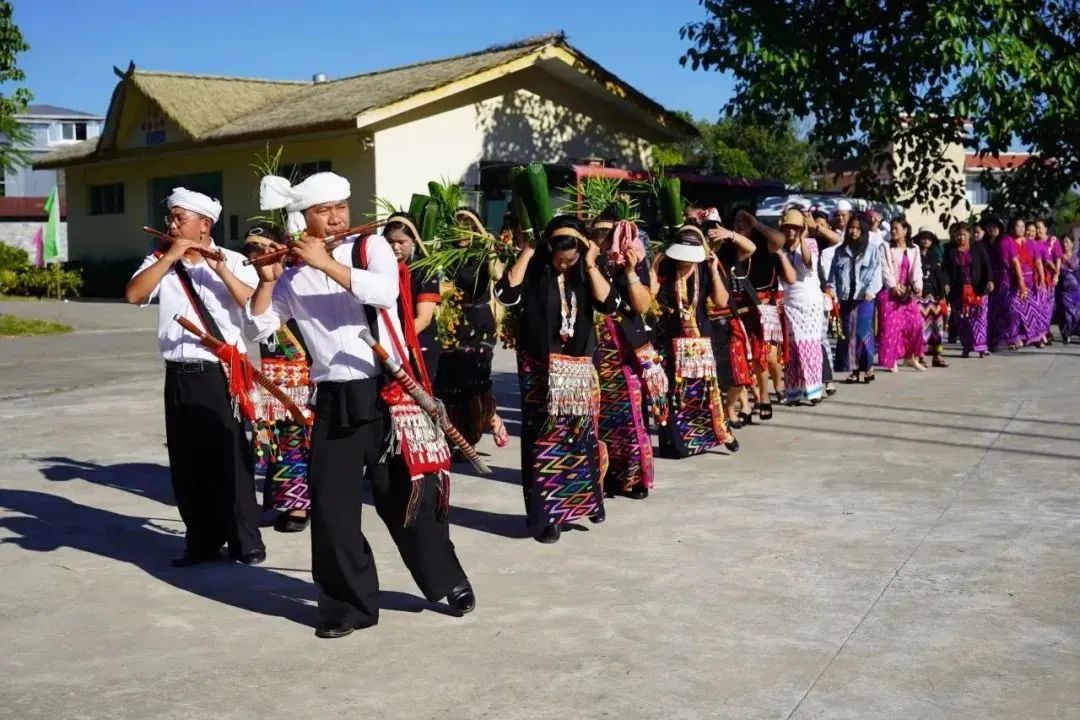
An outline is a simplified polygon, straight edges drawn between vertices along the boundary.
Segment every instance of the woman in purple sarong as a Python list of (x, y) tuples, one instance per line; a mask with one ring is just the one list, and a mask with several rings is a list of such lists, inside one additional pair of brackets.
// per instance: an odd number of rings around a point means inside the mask
[(1076, 241), (1069, 235), (1062, 237), (1063, 254), (1060, 267), (1060, 278), (1057, 288), (1057, 299), (1059, 315), (1059, 324), (1063, 344), (1070, 344), (1073, 336), (1080, 333), (1080, 259), (1076, 251)]
[(1025, 283), (1029, 291), (1026, 297), (1022, 299), (1021, 315), (1025, 340), (1028, 345), (1038, 348), (1044, 347), (1046, 335), (1049, 331), (1050, 317), (1045, 301), (1047, 294), (1045, 267), (1048, 261), (1047, 246), (1036, 238), (1036, 223), (1033, 218), (1025, 222), (1024, 240), (1019, 249), (1018, 256)]
[(950, 229), (951, 244), (946, 254), (945, 270), (948, 275), (951, 294), (952, 314), (956, 322), (957, 333), (962, 346), (962, 356), (966, 358), (975, 352), (981, 357), (988, 356), (987, 333), (987, 295), (993, 288), (990, 259), (984, 243), (973, 242), (970, 229), (965, 223), (956, 223)]
[(1043, 263), (1043, 273), (1044, 283), (1041, 295), (1042, 324), (1046, 331), (1044, 337), (1046, 344), (1052, 344), (1051, 326), (1054, 321), (1056, 312), (1056, 289), (1059, 282), (1061, 267), (1062, 251), (1061, 244), (1056, 237), (1049, 235), (1047, 222), (1043, 217), (1035, 221), (1035, 238), (1040, 248), (1040, 252)]
[[(1020, 217), (1010, 221), (1009, 232), (1002, 235), (998, 241), (992, 241), (991, 261), (993, 266), (995, 290), (990, 294), (989, 313), (990, 325), (989, 342), (991, 351), (997, 351), (1002, 344), (1014, 351), (1023, 345), (1025, 338), (1022, 310), (1029, 294), (1031, 272), (1025, 277), (1019, 255), (1025, 241), (1025, 223)], [(1030, 258), (1030, 250), (1025, 250), (1026, 254)], [(986, 230), (990, 234), (990, 225)]]

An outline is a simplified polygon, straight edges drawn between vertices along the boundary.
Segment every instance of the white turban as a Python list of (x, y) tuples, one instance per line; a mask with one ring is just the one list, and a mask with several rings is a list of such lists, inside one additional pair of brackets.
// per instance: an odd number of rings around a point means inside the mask
[(170, 210), (175, 207), (186, 209), (210, 219), (215, 224), (221, 215), (222, 206), (218, 201), (206, 195), (177, 186), (167, 200), (167, 206)]
[(845, 212), (849, 213), (853, 212), (853, 206), (851, 202), (845, 199), (837, 200), (836, 207), (836, 212)]
[(351, 194), (350, 184), (345, 178), (331, 172), (323, 172), (314, 174), (295, 186), (291, 186), (286, 178), (271, 175), (263, 177), (260, 186), (260, 206), (262, 210), (285, 209), (288, 213), (288, 232), (293, 233), (300, 233), (307, 227), (302, 212), (316, 205), (347, 200)]

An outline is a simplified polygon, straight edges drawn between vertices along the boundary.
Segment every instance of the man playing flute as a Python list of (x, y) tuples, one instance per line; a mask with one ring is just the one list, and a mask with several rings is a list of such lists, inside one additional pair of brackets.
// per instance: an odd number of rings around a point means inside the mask
[(367, 328), (385, 343), (399, 361), (410, 362), (393, 348), (392, 338), (403, 338), (398, 312), (399, 270), (395, 256), (383, 237), (350, 238), (330, 251), (322, 239), (349, 228), (349, 181), (333, 173), (318, 173), (292, 188), (284, 178), (270, 176), (263, 179), (260, 194), (262, 209), (287, 209), (290, 233), (304, 232), (292, 248), (298, 262), (286, 270), (280, 262), (259, 267), (259, 284), (251, 300), (248, 316), (252, 338), (262, 341), (289, 319), (295, 320), (307, 344), (312, 363), (311, 378), (316, 386), (309, 475), (313, 577), (319, 588), (320, 638), (337, 638), (377, 623), (379, 615), (379, 583), (371, 549), (361, 529), (362, 478), (371, 479), (376, 510), (390, 531), (404, 561), (425, 596), (432, 602), (445, 599), (458, 615), (474, 609), (474, 594), (450, 541), (446, 516), (438, 511), (432, 492), (422, 493), (413, 507), (410, 487), (401, 487), (399, 474), (387, 471), (387, 459), (398, 452), (391, 442), (390, 412), (380, 393), (383, 386), (381, 366), (359, 334)]
[[(210, 233), (221, 212), (221, 205), (209, 196), (178, 187), (168, 198), (166, 222), (171, 244), (146, 258), (128, 283), (124, 296), (131, 304), (144, 305), (157, 298), (159, 302), (158, 346), (166, 367), (164, 403), (171, 480), (178, 509), (186, 527), (186, 550), (171, 563), (180, 568), (219, 559), (221, 546), (227, 542), (229, 557), (245, 564), (258, 564), (266, 560), (265, 548), (259, 530), (259, 509), (255, 498), (252, 456), (225, 369), (216, 356), (173, 320), (176, 315), (183, 316), (218, 339), (244, 352), (241, 331), (243, 308), (251, 296), (259, 278), (253, 268), (244, 265), (244, 255), (214, 245)], [(214, 249), (224, 254), (224, 261), (205, 258), (198, 249)]]

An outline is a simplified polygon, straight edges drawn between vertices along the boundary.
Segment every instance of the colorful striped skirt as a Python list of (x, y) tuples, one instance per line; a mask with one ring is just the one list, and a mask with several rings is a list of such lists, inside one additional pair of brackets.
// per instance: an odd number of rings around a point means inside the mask
[(638, 485), (651, 489), (654, 479), (654, 461), (651, 441), (642, 409), (642, 381), (638, 374), (636, 356), (622, 337), (622, 332), (611, 317), (604, 317), (598, 326), (598, 343), (596, 361), (600, 390), (598, 429), (600, 439), (607, 447), (609, 464), (606, 485), (607, 492), (629, 491)]
[(703, 453), (728, 439), (730, 435), (727, 426), (715, 370), (715, 360), (710, 338), (676, 338), (664, 355), (670, 382), (670, 415), (668, 424), (659, 428), (659, 453), (661, 457), (679, 459)]
[(923, 342), (928, 353), (934, 356), (940, 355), (943, 351), (946, 324), (949, 313), (949, 307), (946, 301), (932, 296), (925, 296), (919, 299), (920, 311), (923, 323)]
[[(603, 480), (606, 462), (606, 451), (598, 438), (596, 417), (592, 413), (554, 414), (549, 413), (549, 392), (551, 383), (549, 366), (519, 352), (518, 361), (522, 416), (521, 454), (523, 487), (528, 525), (535, 530), (548, 525), (564, 524), (599, 515), (603, 509)], [(598, 403), (599, 387), (596, 373), (593, 369), (589, 404)], [(581, 358), (592, 369), (591, 358)]]
[(310, 427), (280, 420), (275, 422), (257, 422), (254, 427), (253, 440), (256, 458), (256, 469), (264, 472), (267, 485), (264, 495), (264, 506), (280, 512), (308, 510), (310, 506), (308, 479), (310, 452)]
[(843, 334), (837, 338), (835, 354), (835, 371), (840, 372), (867, 372), (873, 370), (876, 348), (874, 328), (876, 311), (876, 300), (851, 300), (840, 302), (840, 325)]

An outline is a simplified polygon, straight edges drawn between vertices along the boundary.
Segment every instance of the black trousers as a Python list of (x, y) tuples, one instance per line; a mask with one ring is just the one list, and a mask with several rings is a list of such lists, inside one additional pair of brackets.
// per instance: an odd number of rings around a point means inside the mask
[[(427, 482), (418, 515), (410, 527), (404, 527), (405, 511), (412, 488), (405, 465), (398, 456), (385, 463), (378, 462), (388, 432), (385, 408), (375, 408), (371, 418), (363, 409), (364, 402), (353, 403), (350, 423), (342, 428), (337, 420), (351, 413), (342, 413), (341, 403), (346, 402), (339, 383), (321, 383), (317, 391), (315, 424), (313, 429), (309, 480), (313, 577), (320, 590), (318, 604), (321, 617), (328, 622), (344, 621), (360, 628), (377, 624), (379, 615), (379, 581), (372, 550), (360, 527), (364, 479), (370, 481), (376, 510), (390, 532), (402, 558), (427, 600), (439, 601), (466, 578), (450, 540), (447, 520), (436, 517), (436, 483)], [(371, 384), (363, 394), (375, 394), (375, 380), (349, 382)]]
[(179, 512), (186, 526), (186, 549), (189, 554), (213, 553), (227, 542), (230, 554), (243, 554), (264, 548), (259, 529), (259, 509), (255, 496), (252, 453), (241, 422), (234, 417), (224, 375), (218, 364), (205, 363), (201, 369), (180, 369), (171, 364), (167, 365), (164, 396), (167, 441), (172, 485)]

